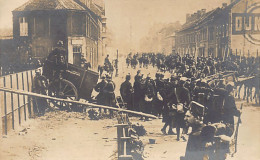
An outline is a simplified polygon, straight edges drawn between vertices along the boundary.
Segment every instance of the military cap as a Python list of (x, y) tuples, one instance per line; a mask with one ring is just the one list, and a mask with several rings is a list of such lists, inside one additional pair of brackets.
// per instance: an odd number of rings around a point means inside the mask
[(229, 92), (233, 90), (234, 88), (234, 83), (230, 82), (229, 82), (226, 87), (226, 90)]
[(127, 75), (126, 76), (126, 80), (130, 80), (131, 79), (131, 75), (129, 74)]
[(106, 77), (106, 75), (104, 73), (101, 77), (101, 79), (105, 79)]
[(113, 78), (109, 75), (106, 75), (106, 77), (109, 81), (110, 80)]

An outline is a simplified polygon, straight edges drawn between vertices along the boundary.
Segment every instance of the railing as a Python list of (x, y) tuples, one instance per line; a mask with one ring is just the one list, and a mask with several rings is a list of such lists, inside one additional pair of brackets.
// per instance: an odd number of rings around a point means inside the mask
[[(0, 125), (0, 130), (3, 134), (7, 134), (11, 129), (15, 129), (16, 128), (29, 118), (33, 116), (34, 115), (34, 111), (32, 105), (32, 99), (28, 96), (26, 95), (16, 94), (9, 92), (0, 92), (0, 118), (1, 116)], [(31, 71), (26, 71), (18, 73), (12, 74), (6, 76), (0, 77), (0, 87), (26, 91), (30, 92), (32, 91), (33, 79), (35, 75), (35, 70), (29, 70)]]

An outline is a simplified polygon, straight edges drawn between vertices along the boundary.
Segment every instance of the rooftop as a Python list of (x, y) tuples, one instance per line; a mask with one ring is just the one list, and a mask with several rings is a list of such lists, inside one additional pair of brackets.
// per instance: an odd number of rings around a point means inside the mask
[(222, 8), (219, 8), (219, 7), (208, 12), (204, 12), (206, 11), (203, 9), (198, 11), (198, 12), (191, 15), (188, 15), (188, 19), (184, 25), (181, 26), (183, 27), (179, 30), (177, 31), (179, 32), (187, 30), (191, 28), (193, 28), (206, 21), (214, 19), (214, 17), (215, 17), (221, 13), (225, 10), (231, 9), (231, 8), (239, 2), (242, 0), (234, 0), (233, 2), (228, 5), (224, 3)]
[(86, 8), (75, 1), (73, 0), (29, 0), (28, 2), (17, 8), (13, 11), (26, 11), (43, 10), (86, 10)]

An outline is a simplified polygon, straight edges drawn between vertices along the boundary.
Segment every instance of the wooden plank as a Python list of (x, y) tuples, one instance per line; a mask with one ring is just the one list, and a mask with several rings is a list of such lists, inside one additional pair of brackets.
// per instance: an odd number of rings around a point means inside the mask
[(48, 99), (57, 101), (61, 101), (67, 103), (71, 103), (79, 105), (83, 105), (87, 107), (88, 108), (100, 108), (112, 110), (122, 112), (129, 113), (133, 114), (150, 118), (157, 119), (157, 117), (153, 115), (140, 112), (134, 111), (118, 108), (111, 107), (107, 106), (101, 105), (85, 102), (74, 101), (65, 99), (57, 98), (39, 94), (26, 91), (20, 90), (16, 90), (8, 88), (2, 87), (0, 87), (0, 91), (3, 91), (13, 93), (29, 96), (35, 97)]
[(252, 77), (238, 77), (238, 80), (236, 81), (241, 82), (245, 81), (255, 78), (255, 76), (250, 76)]

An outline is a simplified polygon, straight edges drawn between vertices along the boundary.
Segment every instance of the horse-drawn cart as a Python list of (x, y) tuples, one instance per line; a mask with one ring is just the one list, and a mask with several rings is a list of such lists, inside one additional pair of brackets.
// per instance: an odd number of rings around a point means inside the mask
[[(74, 100), (78, 100), (82, 98), (82, 99), (89, 100), (91, 99), (91, 94), (94, 87), (96, 86), (98, 79), (99, 76), (97, 72), (91, 70), (87, 70), (78, 66), (71, 64), (65, 63), (62, 59), (63, 54), (54, 54), (52, 55), (50, 54), (43, 67), (43, 76), (45, 76), (47, 80), (48, 84), (46, 90), (48, 91), (48, 95), (54, 97), (65, 99)], [(57, 102), (52, 101), (53, 105), (59, 106), (63, 104), (61, 102)]]

